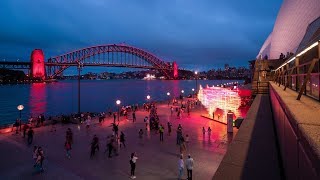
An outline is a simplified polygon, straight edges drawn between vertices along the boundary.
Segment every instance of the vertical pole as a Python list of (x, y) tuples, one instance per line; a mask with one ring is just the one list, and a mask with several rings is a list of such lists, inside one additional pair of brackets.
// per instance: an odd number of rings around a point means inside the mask
[(120, 110), (120, 105), (118, 105), (118, 121), (119, 123)]
[(18, 111), (20, 111), (20, 115), (19, 128), (21, 132), (21, 110)]
[(80, 63), (79, 61), (78, 68), (78, 114), (80, 118), (80, 122), (81, 122), (81, 118), (80, 103), (80, 72), (81, 68), (80, 70), (81, 66), (80, 68)]
[(198, 92), (198, 88), (197, 79), (198, 79), (196, 74), (196, 94)]

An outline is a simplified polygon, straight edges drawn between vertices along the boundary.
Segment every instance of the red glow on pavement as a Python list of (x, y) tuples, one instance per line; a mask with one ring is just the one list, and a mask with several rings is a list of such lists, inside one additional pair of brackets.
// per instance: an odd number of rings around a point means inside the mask
[(32, 51), (31, 57), (31, 61), (32, 65), (31, 72), (32, 77), (35, 78), (45, 79), (45, 60), (43, 51), (40, 49), (36, 49)]

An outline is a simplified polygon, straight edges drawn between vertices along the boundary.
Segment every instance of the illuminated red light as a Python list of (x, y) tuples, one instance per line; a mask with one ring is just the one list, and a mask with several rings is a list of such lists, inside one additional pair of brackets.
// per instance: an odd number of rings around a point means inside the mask
[(36, 78), (45, 79), (45, 60), (43, 51), (40, 49), (36, 49), (32, 51), (31, 58), (31, 63), (32, 65), (31, 70), (31, 74), (32, 78)]

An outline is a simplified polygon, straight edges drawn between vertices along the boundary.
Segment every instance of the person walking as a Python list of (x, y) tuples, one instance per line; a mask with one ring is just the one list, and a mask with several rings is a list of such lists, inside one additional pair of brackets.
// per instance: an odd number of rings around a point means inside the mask
[(180, 159), (178, 161), (178, 169), (179, 173), (178, 171), (179, 175), (178, 173), (178, 179), (181, 180), (183, 175), (184, 166), (183, 155), (180, 155)]
[(183, 136), (181, 134), (180, 141), (180, 145), (179, 143), (180, 147), (180, 154), (184, 154), (184, 153), (186, 150), (185, 140)]
[(194, 162), (193, 157), (192, 159), (190, 154), (189, 154), (187, 159), (186, 162), (187, 176), (189, 177), (186, 179), (191, 180), (192, 180), (192, 169), (193, 171)]
[(113, 149), (113, 145), (114, 135), (113, 135), (107, 140), (107, 144), (108, 156), (109, 158), (113, 157), (111, 156)]
[(205, 134), (206, 131), (204, 127), (202, 128), (203, 136), (204, 138)]
[(120, 149), (122, 144), (123, 145), (125, 149), (126, 146), (125, 145), (125, 136), (123, 132), (121, 130), (120, 139)]
[(167, 124), (168, 128), (168, 133), (169, 137), (171, 135), (172, 127), (171, 129), (172, 125), (169, 121)]
[(38, 152), (38, 147), (36, 146), (34, 146), (33, 153), (33, 158), (36, 163)]
[(66, 141), (69, 141), (70, 144), (73, 144), (73, 134), (71, 129), (69, 127), (66, 132)]
[(131, 174), (130, 177), (131, 179), (135, 179), (136, 178), (135, 173), (136, 166), (136, 162), (138, 158), (136, 154), (137, 153), (132, 153), (130, 159)]
[(66, 139), (65, 146), (66, 154), (67, 158), (69, 158), (70, 160), (71, 156), (71, 142), (67, 140)]
[(160, 125), (159, 130), (160, 137), (160, 141), (164, 142), (163, 141), (163, 137), (164, 129), (162, 125)]
[(40, 160), (40, 172), (43, 172), (44, 171), (43, 167), (44, 155), (44, 151), (43, 150), (39, 145), (38, 150), (38, 156), (37, 160), (41, 159)]
[(27, 131), (29, 128), (28, 124), (24, 124), (23, 129), (23, 137), (24, 139), (27, 133)]
[(94, 135), (93, 139), (91, 143), (91, 148), (90, 157), (92, 158), (95, 154), (96, 149), (99, 150), (99, 140), (97, 136), (98, 135)]
[(210, 127), (208, 127), (208, 134), (209, 140), (211, 137), (211, 131), (212, 131)]
[(34, 133), (33, 129), (30, 127), (27, 134), (28, 136), (28, 140), (27, 138), (28, 145), (32, 144)]

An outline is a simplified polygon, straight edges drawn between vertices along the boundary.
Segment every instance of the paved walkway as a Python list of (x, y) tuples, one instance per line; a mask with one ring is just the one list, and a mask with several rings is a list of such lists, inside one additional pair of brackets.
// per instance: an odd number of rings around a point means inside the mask
[[(127, 120), (121, 120), (119, 130), (124, 132), (126, 136), (126, 141), (127, 149), (120, 149), (120, 155), (115, 157), (109, 158), (103, 154), (106, 143), (106, 137), (112, 133), (110, 125), (112, 118), (108, 118), (102, 125), (96, 124), (92, 125), (89, 133), (86, 132), (85, 125), (66, 125), (58, 124), (56, 132), (50, 132), (51, 127), (44, 127), (35, 129), (35, 134), (34, 141), (32, 146), (28, 147), (25, 140), (20, 135), (16, 135), (9, 133), (0, 135), (0, 179), (52, 179), (56, 180), (61, 179), (109, 179), (116, 180), (129, 179), (130, 171), (129, 157), (132, 152), (136, 152), (138, 156), (136, 172), (137, 179), (151, 180), (164, 180), (177, 179), (179, 149), (176, 143), (176, 135), (175, 131), (179, 123), (182, 125), (184, 135), (189, 133), (190, 139), (186, 154), (190, 154), (194, 158), (195, 164), (193, 174), (195, 180), (204, 180), (212, 178), (222, 159), (226, 151), (227, 145), (236, 133), (228, 137), (226, 131), (226, 126), (199, 116), (203, 110), (200, 107), (192, 110), (190, 117), (184, 117), (179, 120), (170, 116), (170, 111), (167, 105), (162, 104), (158, 106), (158, 112), (160, 119), (167, 131), (166, 125), (167, 121), (171, 121), (173, 125), (171, 137), (165, 134), (163, 144), (159, 140), (159, 135), (153, 131), (146, 133), (142, 145), (139, 141), (138, 136), (138, 129), (146, 127), (142, 120), (148, 113), (144, 111), (137, 111), (137, 122), (133, 123)], [(33, 174), (33, 164), (32, 153), (33, 145), (40, 145), (44, 148), (45, 156), (44, 166), (45, 172), (42, 174)], [(65, 133), (67, 128), (71, 128), (74, 134), (74, 142), (71, 159), (66, 159), (64, 147)], [(100, 151), (93, 159), (89, 159), (90, 143), (94, 134), (98, 135), (100, 142)], [(211, 127), (212, 129), (211, 139), (202, 136), (202, 126), (206, 128)], [(184, 178), (186, 178), (186, 169), (184, 173)]]

